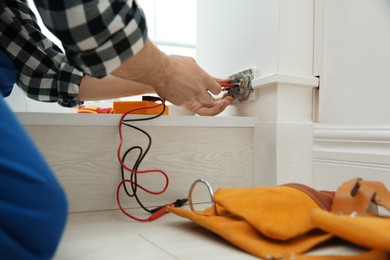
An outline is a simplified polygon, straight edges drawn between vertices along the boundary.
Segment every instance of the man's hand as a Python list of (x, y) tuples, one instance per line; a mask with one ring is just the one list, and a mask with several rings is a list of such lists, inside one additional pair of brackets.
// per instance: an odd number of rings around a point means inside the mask
[(221, 112), (232, 102), (230, 97), (225, 97), (216, 100), (213, 96), (221, 93), (222, 89), (219, 83), (196, 64), (195, 60), (189, 57), (174, 55), (169, 56), (163, 53), (149, 40), (147, 40), (143, 49), (134, 56), (125, 61), (120, 67), (115, 70), (112, 74), (125, 79), (131, 80), (152, 86), (160, 97), (165, 99), (175, 105), (183, 106), (192, 112), (201, 115), (215, 115)]
[(183, 56), (172, 55), (167, 57), (167, 62), (165, 71), (163, 81), (154, 86), (158, 94), (172, 103), (176, 105), (183, 105), (187, 103), (197, 102), (203, 106), (213, 105), (214, 100), (210, 93), (217, 95), (221, 92), (221, 87), (215, 79), (208, 75), (205, 71), (200, 68), (192, 58)]
[(200, 103), (196, 101), (190, 102), (192, 103), (183, 104), (183, 107), (192, 112), (199, 115), (204, 116), (211, 116), (216, 115), (222, 112), (229, 105), (233, 102), (233, 98), (232, 97), (225, 94), (224, 96), (220, 98), (216, 98), (212, 97), (213, 100), (212, 105), (203, 105)]

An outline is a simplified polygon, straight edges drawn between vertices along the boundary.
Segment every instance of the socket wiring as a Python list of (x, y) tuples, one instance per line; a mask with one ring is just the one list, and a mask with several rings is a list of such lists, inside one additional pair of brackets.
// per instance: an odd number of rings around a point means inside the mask
[(221, 86), (224, 87), (223, 91), (227, 91), (227, 95), (234, 97), (233, 104), (244, 103), (242, 102), (247, 102), (251, 96), (253, 92), (252, 83), (252, 81), (254, 77), (253, 69), (247, 69), (234, 74), (230, 76), (230, 81), (226, 83), (220, 83)]

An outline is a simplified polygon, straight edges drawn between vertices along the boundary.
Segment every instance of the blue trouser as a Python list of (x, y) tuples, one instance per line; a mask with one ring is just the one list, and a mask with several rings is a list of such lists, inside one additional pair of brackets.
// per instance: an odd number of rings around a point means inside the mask
[(0, 259), (50, 259), (55, 252), (65, 225), (67, 213), (67, 202), (63, 190), (55, 178), (51, 170), (20, 124), (6, 105), (2, 97), (0, 99), (0, 215)]
[[(67, 203), (64, 191), (54, 176), (52, 171), (19, 122), (7, 106), (0, 91), (0, 259), (51, 259), (54, 254), (60, 240), (66, 222), (67, 210)], [(0, 76), (0, 81), (5, 82)], [(0, 60), (0, 70), (2, 65)]]

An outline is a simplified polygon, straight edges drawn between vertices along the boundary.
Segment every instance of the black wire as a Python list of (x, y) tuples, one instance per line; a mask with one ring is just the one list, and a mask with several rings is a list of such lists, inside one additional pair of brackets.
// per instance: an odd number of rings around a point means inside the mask
[(158, 100), (158, 101), (162, 102), (163, 110), (158, 114), (153, 116), (141, 118), (130, 119), (122, 120), (121, 123), (126, 126), (130, 127), (141, 132), (142, 133), (147, 136), (148, 140), (148, 145), (144, 152), (143, 151), (142, 147), (138, 146), (134, 146), (130, 148), (123, 154), (122, 159), (123, 164), (128, 154), (132, 151), (137, 149), (139, 150), (139, 154), (134, 164), (133, 168), (132, 168), (135, 172), (131, 172), (130, 177), (132, 194), (128, 190), (125, 180), (124, 168), (121, 164), (121, 175), (125, 192), (129, 197), (134, 197), (141, 208), (148, 212), (152, 213), (151, 210), (147, 209), (143, 204), (139, 198), (137, 194), (137, 187), (138, 181), (136, 171), (137, 171), (142, 161), (146, 155), (149, 151), (152, 144), (152, 139), (150, 135), (145, 131), (127, 122), (131, 122), (144, 121), (151, 120), (159, 117), (164, 114), (166, 108), (165, 101), (158, 97), (149, 97), (154, 101)]
[[(134, 146), (126, 151), (123, 156), (122, 158), (122, 162), (124, 162), (126, 157), (131, 151), (135, 149), (139, 149), (140, 151), (140, 153), (132, 169), (135, 170), (138, 168), (140, 157), (141, 156), (143, 151), (141, 147), (139, 146)], [(132, 194), (128, 191), (125, 181), (123, 185), (126, 194), (130, 197), (132, 197), (134, 196), (134, 192), (136, 192), (137, 187), (136, 184), (134, 188), (132, 188), (133, 192), (133, 194)], [(137, 175), (133, 176), (134, 175), (132, 171), (131, 174), (130, 180), (136, 182)], [(124, 174), (124, 168), (122, 165), (121, 170), (122, 180), (124, 180), (125, 179)], [(133, 187), (133, 182), (132, 185)]]
[[(148, 144), (147, 148), (144, 153), (142, 149), (140, 146), (135, 146), (128, 149), (124, 154), (122, 158), (123, 163), (126, 157), (132, 150), (137, 149), (140, 151), (135, 163), (132, 169), (135, 171), (137, 171), (142, 161), (148, 152), (151, 146), (152, 141), (150, 135), (146, 132), (144, 130), (140, 129), (139, 128), (129, 124), (123, 124), (130, 127), (131, 127), (140, 131), (145, 134), (148, 138)], [(130, 175), (132, 194), (129, 193), (126, 184), (126, 182), (123, 182), (124, 189), (129, 197), (134, 197), (139, 205), (145, 210), (145, 211), (150, 212), (142, 203), (139, 198), (137, 194), (137, 185), (138, 181), (137, 178), (137, 174), (131, 171)], [(122, 180), (124, 180), (125, 179), (124, 174), (124, 168), (122, 165), (121, 170), (122, 176)]]

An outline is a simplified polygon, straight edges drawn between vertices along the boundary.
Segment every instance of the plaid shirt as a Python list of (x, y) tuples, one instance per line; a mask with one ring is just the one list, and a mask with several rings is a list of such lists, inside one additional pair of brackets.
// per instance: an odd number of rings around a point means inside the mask
[(97, 77), (101, 77), (106, 75), (122, 64), (127, 59), (142, 49), (147, 36), (147, 29), (145, 17), (142, 10), (138, 7), (135, 1), (128, 0), (34, 0), (38, 10), (47, 28), (60, 39), (64, 47), (70, 63), (80, 69), (87, 74)]
[(84, 0), (82, 4), (77, 0), (34, 0), (46, 26), (60, 39), (66, 52), (67, 59), (59, 49), (41, 33), (36, 22), (36, 18), (29, 8), (25, 0), (0, 0), (0, 47), (4, 49), (13, 60), (20, 73), (17, 83), (26, 93), (28, 97), (39, 101), (56, 102), (63, 106), (72, 107), (78, 104), (79, 85), (83, 75), (81, 71), (95, 77), (103, 77), (119, 66), (124, 61), (142, 49), (147, 36), (147, 30), (145, 18), (141, 9), (132, 0)]
[(36, 18), (28, 6), (25, 0), (4, 0), (0, 2), (0, 46), (8, 55), (13, 61), (19, 72), (16, 83), (26, 94), (31, 99), (47, 102), (57, 102), (63, 106), (70, 107), (78, 105), (78, 99), (79, 87), (83, 74), (82, 72), (69, 65), (66, 58), (58, 47), (56, 46), (42, 34), (36, 22)]

